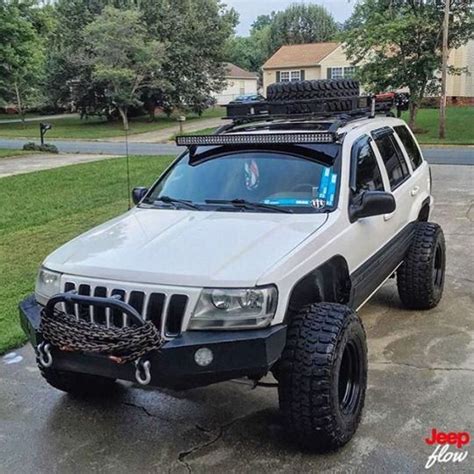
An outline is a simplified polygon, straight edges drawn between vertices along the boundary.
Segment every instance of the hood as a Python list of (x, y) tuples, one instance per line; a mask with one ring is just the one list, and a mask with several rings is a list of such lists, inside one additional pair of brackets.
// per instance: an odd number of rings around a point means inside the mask
[(184, 286), (254, 286), (260, 276), (325, 223), (327, 214), (300, 214), (233, 212), (213, 212), (135, 208), (122, 216), (99, 226), (67, 243), (53, 253), (45, 260), (44, 265), (50, 269), (71, 275), (141, 283)]

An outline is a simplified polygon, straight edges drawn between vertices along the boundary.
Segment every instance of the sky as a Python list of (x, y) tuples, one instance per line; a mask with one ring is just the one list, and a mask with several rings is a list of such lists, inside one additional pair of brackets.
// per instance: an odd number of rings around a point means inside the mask
[(273, 11), (283, 10), (292, 3), (310, 3), (322, 5), (331, 13), (337, 22), (344, 22), (350, 15), (354, 6), (355, 0), (224, 0), (223, 3), (235, 8), (238, 12), (240, 16), (240, 23), (237, 27), (236, 34), (243, 36), (247, 36), (251, 25), (258, 15), (269, 14)]

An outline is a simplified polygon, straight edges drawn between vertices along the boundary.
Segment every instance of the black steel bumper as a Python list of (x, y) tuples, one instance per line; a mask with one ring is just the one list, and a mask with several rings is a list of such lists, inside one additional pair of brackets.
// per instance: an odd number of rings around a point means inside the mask
[[(183, 389), (206, 385), (242, 376), (257, 377), (264, 375), (279, 358), (286, 341), (286, 326), (280, 325), (260, 330), (224, 331), (189, 331), (165, 343), (159, 352), (149, 354), (148, 359), (151, 363), (151, 386)], [(53, 361), (52, 368), (56, 369), (96, 375), (135, 382), (135, 365), (131, 363), (120, 365), (104, 356), (60, 351), (53, 346), (51, 350)], [(39, 328), (41, 317), (41, 307), (31, 295), (19, 304), (21, 326), (34, 347), (43, 342)], [(215, 358), (208, 367), (200, 367), (194, 360), (195, 351), (203, 347), (211, 349)]]

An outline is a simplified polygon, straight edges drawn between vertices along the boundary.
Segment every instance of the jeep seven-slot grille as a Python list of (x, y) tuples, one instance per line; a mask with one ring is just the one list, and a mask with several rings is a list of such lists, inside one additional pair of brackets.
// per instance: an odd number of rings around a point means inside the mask
[[(75, 291), (81, 295), (100, 297), (115, 297), (129, 304), (146, 320), (152, 321), (162, 334), (171, 338), (181, 334), (182, 324), (188, 301), (188, 295), (177, 294), (167, 295), (163, 293), (153, 292), (148, 294), (142, 291), (133, 290), (128, 292), (118, 288), (108, 288), (104, 286), (92, 286), (88, 284), (77, 284), (73, 282), (65, 282), (64, 292)], [(129, 325), (128, 316), (119, 311), (106, 308), (101, 308), (89, 305), (66, 303), (65, 310), (68, 314), (72, 314), (81, 319), (106, 326), (125, 327)]]

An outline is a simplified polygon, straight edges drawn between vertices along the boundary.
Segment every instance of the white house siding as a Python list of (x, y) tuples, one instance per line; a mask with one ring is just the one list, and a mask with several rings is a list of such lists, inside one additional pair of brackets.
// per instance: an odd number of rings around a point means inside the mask
[(257, 94), (258, 89), (257, 82), (257, 78), (253, 79), (249, 79), (247, 78), (243, 79), (237, 78), (227, 78), (227, 84), (224, 90), (220, 93), (215, 95), (216, 100), (219, 105), (223, 105), (227, 104), (233, 100), (240, 95)]
[(464, 67), (468, 67), (468, 72), (460, 75), (448, 75), (447, 84), (447, 95), (450, 97), (474, 97), (474, 40), (470, 40), (467, 44), (455, 50), (450, 53), (449, 64), (457, 68)]

